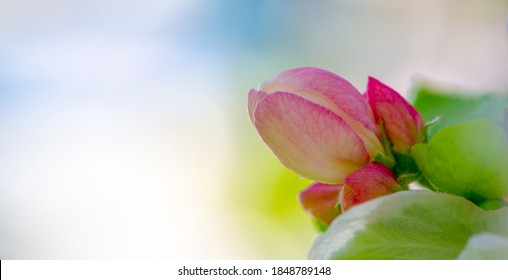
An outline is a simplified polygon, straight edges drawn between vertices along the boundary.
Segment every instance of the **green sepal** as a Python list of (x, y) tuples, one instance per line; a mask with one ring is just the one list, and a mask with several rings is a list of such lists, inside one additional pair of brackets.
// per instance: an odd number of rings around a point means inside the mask
[(389, 169), (393, 169), (395, 167), (396, 163), (393, 153), (392, 144), (387, 135), (384, 128), (384, 124), (382, 120), (380, 120), (378, 126), (378, 128), (380, 135), (381, 142), (383, 146), (384, 152), (384, 154), (380, 153), (376, 154), (373, 161), (381, 163), (388, 167)]
[(375, 156), (373, 161), (376, 162), (380, 163), (384, 165), (390, 169), (392, 169), (394, 168), (396, 164), (393, 158), (394, 157), (388, 157), (385, 155), (380, 153)]
[(327, 225), (320, 221), (316, 219), (313, 219), (313, 223), (319, 232), (324, 232), (328, 229), (328, 225)]
[(341, 208), (340, 198), (340, 194), (339, 193), (339, 197), (338, 201), (334, 207), (337, 211), (341, 212), (342, 211)]

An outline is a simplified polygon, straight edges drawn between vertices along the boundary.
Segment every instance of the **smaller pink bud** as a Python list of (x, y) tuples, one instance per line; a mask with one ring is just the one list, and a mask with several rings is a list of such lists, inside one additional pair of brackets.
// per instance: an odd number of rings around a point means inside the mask
[(328, 226), (340, 213), (340, 210), (336, 209), (339, 198), (339, 194), (341, 189), (341, 185), (332, 185), (315, 182), (299, 193), (299, 200), (302, 206), (307, 213)]
[(369, 77), (366, 96), (374, 114), (377, 123), (383, 121), (385, 131), (392, 144), (395, 151), (401, 153), (409, 153), (412, 146), (417, 143), (422, 141), (424, 136), (424, 120), (420, 113), (400, 95), (395, 91), (374, 78)]
[(391, 170), (379, 163), (372, 163), (347, 176), (341, 191), (340, 198), (341, 210), (343, 212), (356, 205), (375, 198), (402, 190), (401, 186), (398, 184)]

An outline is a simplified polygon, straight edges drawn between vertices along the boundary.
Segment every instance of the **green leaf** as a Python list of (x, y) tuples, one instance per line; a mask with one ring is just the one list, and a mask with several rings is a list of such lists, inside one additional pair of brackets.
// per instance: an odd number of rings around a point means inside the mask
[(475, 120), (453, 125), (443, 129), (431, 139), (430, 144), (418, 144), (413, 147), (412, 152), (418, 166), (436, 191), (445, 192), (462, 196), (478, 203), (491, 199), (497, 199), (508, 192), (508, 143), (504, 136), (503, 129), (491, 121), (487, 120)]
[(456, 196), (425, 191), (404, 191), (372, 200), (354, 207), (339, 216), (331, 225), (326, 232), (320, 235), (315, 241), (309, 254), (309, 259), (455, 259), (460, 254), (471, 235), (477, 230), (483, 230), (487, 223), (482, 221), (484, 215), (484, 211), (465, 199)]
[(503, 236), (508, 237), (508, 207), (504, 207), (499, 209), (491, 211), (485, 211), (483, 216), (475, 227), (475, 231), (478, 232), (487, 231), (494, 234)]
[(473, 235), (468, 242), (466, 246), (457, 259), (473, 259), (492, 260), (496, 259), (503, 260), (508, 260), (508, 238), (503, 236), (493, 234), (491, 233), (486, 232), (474, 235)]
[(426, 86), (421, 86), (416, 91), (416, 99), (414, 103), (415, 108), (423, 115), (427, 123), (439, 116), (443, 117), (439, 122), (429, 127), (428, 134), (429, 138), (436, 134), (440, 130), (449, 125), (475, 119), (489, 119), (497, 122), (501, 122), (503, 117), (503, 109), (508, 108), (508, 94), (489, 94), (477, 95), (479, 94), (465, 96), (458, 93), (434, 90)]

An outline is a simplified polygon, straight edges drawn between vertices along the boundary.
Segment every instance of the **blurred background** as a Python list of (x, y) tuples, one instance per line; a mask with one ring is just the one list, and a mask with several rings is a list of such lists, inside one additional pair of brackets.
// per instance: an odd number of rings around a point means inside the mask
[(316, 66), (330, 70), (346, 78), (363, 92), (369, 75), (376, 77), (408, 97), (414, 83), (426, 81), (469, 90), (508, 92), (508, 1), (504, 0), (336, 0), (314, 1), (292, 0), (168, 0), (127, 1), (113, 0), (0, 0), (0, 259), (143, 259), (148, 258), (191, 259), (304, 259), (318, 231), (312, 221), (299, 207), (296, 194), (310, 182), (286, 170), (269, 151), (251, 125), (246, 112), (246, 95), (249, 89), (289, 68), (301, 66)]

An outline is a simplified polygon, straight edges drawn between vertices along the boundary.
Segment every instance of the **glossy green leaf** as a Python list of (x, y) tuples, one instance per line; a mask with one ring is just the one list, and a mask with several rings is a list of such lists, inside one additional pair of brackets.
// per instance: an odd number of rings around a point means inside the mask
[(474, 235), (468, 241), (466, 246), (457, 259), (496, 260), (494, 259), (508, 260), (508, 237), (498, 235), (486, 232)]
[(403, 191), (375, 199), (354, 207), (344, 213), (333, 222), (326, 232), (320, 235), (315, 241), (309, 254), (309, 259), (454, 259), (458, 257), (470, 237), (476, 230), (482, 231), (486, 223), (482, 222), (484, 211), (466, 199), (448, 194), (441, 194), (428, 191)]
[(440, 91), (424, 86), (420, 86), (416, 91), (416, 98), (414, 104), (415, 108), (423, 115), (426, 123), (440, 116), (441, 120), (437, 123), (429, 128), (428, 133), (431, 138), (434, 135), (440, 130), (450, 125), (474, 119), (489, 119), (497, 122), (501, 122), (503, 117), (503, 110), (508, 107), (508, 94), (491, 94), (475, 95), (469, 94), (465, 96), (455, 92)]
[(443, 129), (431, 139), (430, 144), (419, 144), (414, 146), (412, 152), (417, 164), (427, 179), (436, 191), (460, 195), (476, 202), (481, 202), (488, 199), (496, 199), (508, 193), (508, 144), (502, 128), (490, 120), (475, 120), (453, 125)]

